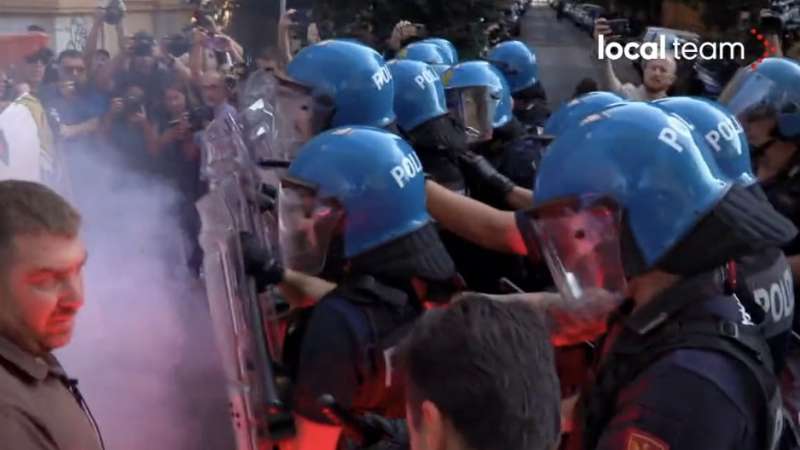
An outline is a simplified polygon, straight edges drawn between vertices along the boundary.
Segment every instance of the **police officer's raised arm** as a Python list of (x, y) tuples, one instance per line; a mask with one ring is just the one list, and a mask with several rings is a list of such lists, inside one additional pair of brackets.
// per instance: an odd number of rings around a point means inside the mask
[(429, 213), (445, 228), (465, 239), (489, 249), (501, 252), (524, 255), (528, 253), (522, 236), (517, 226), (513, 212), (499, 210), (472, 199), (455, 193), (432, 181), (428, 180), (426, 184), (427, 204)]

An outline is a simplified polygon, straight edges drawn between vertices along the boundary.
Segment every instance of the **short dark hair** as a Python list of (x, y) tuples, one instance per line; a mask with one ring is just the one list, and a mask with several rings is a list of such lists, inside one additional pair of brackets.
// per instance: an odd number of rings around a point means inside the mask
[(46, 32), (46, 30), (42, 27), (38, 25), (34, 24), (27, 26), (27, 31), (30, 32)]
[(61, 196), (49, 188), (41, 184), (33, 182), (16, 180), (0, 181), (0, 265), (8, 264), (12, 256), (14, 238), (23, 235), (32, 235), (49, 234), (71, 238), (77, 236), (81, 221), (80, 214)]
[(98, 49), (95, 51), (95, 55), (102, 55), (108, 58), (111, 56), (109, 51), (105, 49)]
[(69, 58), (74, 59), (83, 59), (83, 55), (80, 51), (73, 49), (67, 49), (60, 52), (57, 58), (57, 63), (61, 63), (65, 59)]
[(467, 294), (446, 308), (429, 311), (417, 324), (400, 352), (406, 376), (411, 419), (417, 424), (420, 420), (421, 401), (430, 400), (453, 425), (470, 448), (481, 450), (549, 450), (557, 447), (560, 437), (560, 391), (549, 334), (542, 314), (525, 304), (518, 302), (500, 302), (479, 294)]
[(599, 90), (599, 86), (595, 80), (587, 77), (582, 79), (576, 86), (575, 90), (573, 94), (573, 98), (579, 97), (585, 94)]

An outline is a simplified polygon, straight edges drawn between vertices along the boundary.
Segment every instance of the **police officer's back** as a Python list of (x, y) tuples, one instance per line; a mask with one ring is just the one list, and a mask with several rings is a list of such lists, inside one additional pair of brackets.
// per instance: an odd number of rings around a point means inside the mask
[[(300, 418), (298, 422), (301, 443), (307, 443), (304, 430), (320, 430), (331, 424), (316, 402), (322, 394), (332, 394), (343, 407), (358, 412), (372, 411), (388, 417), (402, 417), (404, 406), (401, 387), (392, 366), (392, 350), (422, 310), (424, 302), (447, 302), (456, 288), (454, 264), (444, 249), (425, 208), (424, 179), (420, 162), (410, 146), (396, 135), (371, 128), (353, 127), (336, 129), (319, 135), (302, 147), (282, 183), (279, 199), (282, 253), (287, 267), (311, 274), (339, 273), (337, 288), (319, 301), (306, 325), (297, 361), (294, 407)], [(315, 448), (329, 448), (316, 442)]]
[[(749, 449), (775, 448), (780, 402), (768, 348), (758, 328), (735, 297), (722, 294), (718, 288), (724, 276), (722, 268), (730, 259), (781, 244), (795, 235), (796, 230), (763, 201), (722, 175), (704, 142), (695, 139), (687, 124), (648, 104), (632, 103), (612, 106), (555, 139), (544, 156), (536, 184), (535, 208), (527, 215), (537, 233), (550, 268), (565, 301), (580, 302), (600, 293), (626, 295), (628, 299), (610, 321), (593, 382), (583, 391), (578, 418), (581, 432), (570, 448), (594, 449), (643, 448), (716, 448)], [(593, 158), (586, 160), (586, 151), (592, 151)]]

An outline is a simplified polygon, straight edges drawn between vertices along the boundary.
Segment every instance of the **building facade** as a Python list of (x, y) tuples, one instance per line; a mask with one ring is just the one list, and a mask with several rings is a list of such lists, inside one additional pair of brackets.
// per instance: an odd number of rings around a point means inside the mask
[[(31, 25), (39, 25), (51, 36), (50, 47), (56, 52), (69, 48), (76, 49), (83, 49), (92, 24), (94, 12), (98, 6), (105, 6), (106, 0), (49, 0), (1, 0), (0, 5), (0, 33), (16, 33), (23, 32)], [(182, 0), (126, 0), (125, 5), (127, 10), (124, 21), (127, 34), (132, 34), (138, 31), (146, 31), (160, 37), (176, 32), (186, 25), (194, 8)], [(118, 40), (113, 26), (105, 25), (101, 31), (99, 48), (104, 48), (116, 53)]]

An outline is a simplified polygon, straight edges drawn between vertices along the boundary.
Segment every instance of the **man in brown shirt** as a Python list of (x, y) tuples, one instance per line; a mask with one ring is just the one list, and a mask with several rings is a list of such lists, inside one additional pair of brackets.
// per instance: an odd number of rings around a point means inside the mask
[(62, 198), (45, 186), (32, 182), (8, 180), (0, 182), (0, 439), (2, 448), (17, 450), (97, 450), (102, 449), (102, 441), (93, 419), (77, 389), (77, 382), (69, 378), (50, 352), (70, 342), (76, 315), (84, 301), (82, 270), (87, 254), (79, 237), (80, 215)]

